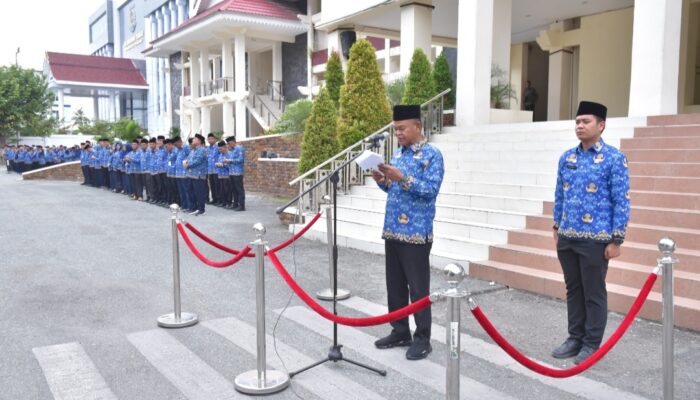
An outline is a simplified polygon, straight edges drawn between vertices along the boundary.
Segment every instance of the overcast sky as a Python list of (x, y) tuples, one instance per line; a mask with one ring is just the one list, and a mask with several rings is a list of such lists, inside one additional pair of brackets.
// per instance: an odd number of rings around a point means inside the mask
[(85, 54), (89, 53), (88, 20), (91, 15), (105, 0), (35, 0), (33, 1), (3, 1), (3, 15), (0, 26), (0, 65), (14, 64), (16, 49), (20, 47), (18, 58), (19, 64), (25, 68), (42, 69), (45, 51), (52, 51)]

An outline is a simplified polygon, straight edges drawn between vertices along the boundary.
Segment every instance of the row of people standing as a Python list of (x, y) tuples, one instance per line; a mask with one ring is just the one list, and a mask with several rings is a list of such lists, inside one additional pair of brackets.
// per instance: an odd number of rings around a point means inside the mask
[(77, 160), (80, 155), (80, 148), (77, 146), (70, 147), (60, 146), (52, 146), (44, 147), (40, 145), (35, 146), (21, 145), (19, 146), (4, 146), (2, 150), (2, 154), (8, 173), (12, 172), (21, 173), (58, 164), (69, 161)]
[[(130, 146), (116, 142), (111, 148), (107, 139), (101, 139), (95, 148), (88, 142), (81, 145), (82, 150), (80, 158), (84, 179), (83, 184), (112, 190), (113, 192), (126, 194), (133, 200), (164, 206), (174, 203), (179, 204), (185, 212), (195, 215), (204, 215), (207, 203), (239, 211), (245, 211), (245, 194), (243, 186), (243, 180), (245, 153), (243, 146), (237, 144), (235, 137), (229, 137), (224, 141), (216, 142), (216, 137), (207, 149), (203, 135), (196, 134), (186, 145), (180, 137), (166, 139), (162, 136), (150, 139), (138, 138), (133, 141)], [(216, 180), (209, 184), (209, 166), (212, 155), (214, 159), (215, 173)]]

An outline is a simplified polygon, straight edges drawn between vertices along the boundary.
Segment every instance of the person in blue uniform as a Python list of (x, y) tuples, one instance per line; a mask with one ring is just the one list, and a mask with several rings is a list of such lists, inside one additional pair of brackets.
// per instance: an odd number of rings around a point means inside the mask
[(175, 148), (177, 151), (176, 157), (174, 162), (175, 170), (175, 178), (181, 207), (183, 211), (192, 211), (191, 199), (189, 198), (188, 187), (189, 182), (186, 176), (184, 167), (183, 166), (183, 161), (187, 159), (190, 151), (189, 145), (183, 145), (182, 137), (176, 136), (173, 140)]
[(620, 255), (620, 247), (624, 241), (630, 212), (629, 192), (630, 188), (626, 156), (621, 151), (605, 143), (601, 137), (606, 125), (607, 108), (602, 104), (584, 101), (579, 104), (576, 120), (576, 134), (580, 144), (565, 152), (559, 159), (555, 194), (553, 235), (567, 290), (568, 336), (565, 342), (552, 352), (552, 356), (559, 359), (575, 357), (574, 363), (579, 364), (592, 355), (600, 347), (607, 321), (607, 293), (605, 280), (609, 261)]
[(165, 169), (166, 173), (165, 184), (166, 189), (165, 200), (167, 204), (180, 204), (176, 179), (176, 162), (178, 150), (175, 146), (172, 139), (164, 139), (165, 153)]
[(143, 190), (141, 179), (141, 169), (140, 165), (141, 157), (140, 150), (141, 140), (137, 138), (132, 141), (131, 150), (124, 158), (127, 165), (127, 174), (129, 174), (132, 191), (130, 198), (133, 200), (142, 200)]
[(193, 191), (196, 209), (190, 213), (190, 215), (201, 216), (205, 215), (205, 206), (208, 194), (207, 182), (208, 160), (208, 155), (206, 147), (204, 146), (205, 140), (202, 135), (196, 134), (193, 139), (191, 151), (187, 158), (183, 163), (183, 167), (187, 170), (190, 177)]
[(169, 206), (168, 200), (169, 194), (169, 189), (167, 179), (168, 153), (165, 146), (165, 137), (161, 135), (157, 140), (157, 147), (156, 154), (158, 158), (158, 172), (156, 181), (158, 188), (158, 204), (164, 207)]
[(143, 140), (147, 143), (146, 144), (145, 148), (142, 147), (143, 152), (141, 154), (141, 164), (142, 172), (146, 194), (146, 201), (151, 204), (154, 200), (152, 168), (153, 147), (155, 147), (156, 139), (152, 138)]
[(228, 165), (232, 191), (233, 204), (231, 208), (235, 211), (245, 211), (244, 167), (245, 163), (245, 148), (241, 145), (237, 144), (235, 136), (231, 136), (226, 139), (229, 148), (229, 152), (225, 161)]
[(213, 205), (220, 205), (219, 190), (219, 181), (217, 175), (217, 168), (215, 165), (219, 154), (219, 150), (217, 144), (217, 138), (213, 133), (209, 133), (207, 137), (208, 146), (207, 149), (207, 168), (209, 191), (211, 196), (211, 200), (209, 200), (209, 193), (208, 196), (207, 202)]
[(82, 185), (88, 185), (89, 183), (88, 159), (87, 145), (86, 142), (80, 143), (80, 156), (79, 160), (84, 179)]
[(4, 157), (6, 161), (7, 171), (8, 173), (15, 172), (15, 164), (14, 166), (15, 160), (14, 162), (16, 152), (15, 151), (14, 147), (6, 147), (4, 153)]
[(229, 152), (225, 141), (221, 140), (217, 144), (219, 152), (215, 164), (217, 172), (219, 193), (220, 205), (225, 208), (231, 208), (232, 202), (232, 190), (231, 181), (229, 178), (229, 167), (225, 162)]
[[(382, 237), (385, 241), (386, 275), (388, 306), (389, 311), (400, 309), (416, 301), (430, 294), (430, 266), (429, 259), (433, 238), (433, 222), (436, 210), (435, 204), (444, 175), (444, 164), (441, 152), (435, 147), (428, 143), (422, 134), (420, 106), (414, 105), (398, 105), (393, 108), (393, 117), (395, 134), (400, 145), (389, 164), (379, 164), (379, 171), (373, 171), (373, 177), (380, 188), (388, 194)], [(410, 360), (424, 359), (432, 350), (430, 342), (432, 318), (430, 307), (414, 314), (416, 329), (412, 336), (407, 318), (392, 322), (392, 330), (389, 335), (376, 341), (375, 345), (379, 350), (400, 346), (409, 346), (405, 357)]]

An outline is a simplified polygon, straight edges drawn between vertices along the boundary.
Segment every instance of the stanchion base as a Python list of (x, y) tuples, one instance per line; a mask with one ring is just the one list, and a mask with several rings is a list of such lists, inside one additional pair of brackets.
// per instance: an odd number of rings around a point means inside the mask
[(166, 314), (158, 317), (157, 322), (158, 326), (166, 328), (181, 328), (190, 326), (194, 325), (198, 322), (198, 318), (196, 314), (182, 312), (180, 318), (176, 318), (175, 313)]
[(256, 395), (272, 394), (283, 390), (287, 388), (290, 382), (289, 377), (286, 373), (274, 370), (266, 370), (266, 378), (264, 382), (258, 380), (258, 370), (252, 370), (243, 373), (237, 376), (234, 381), (234, 385), (235, 389), (242, 393)]
[[(316, 297), (320, 300), (327, 301), (333, 301), (333, 289), (327, 288), (316, 293)], [(336, 300), (341, 301), (349, 298), (351, 294), (349, 290), (345, 289), (338, 288), (337, 293)]]

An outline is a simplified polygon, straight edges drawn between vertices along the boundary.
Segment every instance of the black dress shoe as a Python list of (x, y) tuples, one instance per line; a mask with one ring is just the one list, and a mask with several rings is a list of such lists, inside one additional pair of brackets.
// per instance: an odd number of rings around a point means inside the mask
[(597, 351), (597, 349), (587, 345), (586, 345), (582, 347), (580, 351), (577, 355), (574, 360), (574, 364), (578, 365), (587, 359), (593, 354)]
[(403, 347), (411, 345), (412, 341), (410, 334), (402, 335), (393, 332), (387, 336), (377, 340), (374, 344), (379, 349), (387, 349), (397, 347)]
[(245, 211), (245, 208), (241, 206), (239, 206), (235, 208), (234, 207), (233, 211)]
[(576, 339), (569, 338), (561, 345), (552, 352), (551, 356), (558, 359), (563, 359), (573, 357), (577, 355), (581, 350), (582, 345), (580, 341)]
[(414, 340), (413, 344), (409, 348), (406, 353), (406, 358), (409, 360), (420, 360), (425, 358), (432, 352), (432, 348), (429, 341), (423, 340)]

